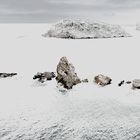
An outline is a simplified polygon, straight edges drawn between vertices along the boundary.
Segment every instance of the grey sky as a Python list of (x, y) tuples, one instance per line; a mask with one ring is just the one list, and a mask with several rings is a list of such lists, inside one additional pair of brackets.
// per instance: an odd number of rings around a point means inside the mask
[(0, 22), (21, 22), (51, 22), (56, 21), (59, 19), (69, 17), (84, 17), (96, 19), (96, 20), (104, 18), (113, 18), (114, 16), (119, 17), (124, 17), (129, 15), (129, 13), (131, 17), (136, 16), (134, 17), (139, 16), (140, 10), (140, 0), (0, 0)]

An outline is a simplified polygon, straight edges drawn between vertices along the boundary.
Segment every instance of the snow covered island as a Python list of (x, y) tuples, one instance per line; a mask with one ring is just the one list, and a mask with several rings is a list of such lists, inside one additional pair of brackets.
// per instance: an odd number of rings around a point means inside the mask
[(118, 25), (112, 25), (101, 22), (94, 22), (79, 20), (80, 19), (76, 20), (67, 19), (63, 20), (62, 20), (51, 27), (51, 28), (48, 32), (43, 35), (45, 37), (52, 37), (61, 38), (78, 39), (84, 39), (101, 38), (107, 38), (124, 37), (130, 37), (131, 35), (129, 34)]

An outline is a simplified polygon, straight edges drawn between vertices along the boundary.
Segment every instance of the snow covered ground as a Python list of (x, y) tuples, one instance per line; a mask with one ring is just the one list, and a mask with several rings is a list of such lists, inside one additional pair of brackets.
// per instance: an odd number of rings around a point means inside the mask
[[(0, 24), (0, 46), (1, 52), (0, 56), (1, 72), (17, 72), (18, 76), (12, 78), (0, 79), (0, 140), (140, 140), (140, 90), (132, 90), (130, 85), (126, 85), (119, 87), (116, 85), (122, 80), (132, 80), (140, 77), (140, 72), (139, 61), (140, 57), (139, 52), (140, 51), (139, 46), (140, 32), (136, 31), (134, 26), (124, 26), (127, 32), (134, 36), (133, 37), (125, 38), (104, 39), (76, 40), (67, 39), (45, 38), (41, 36), (44, 33), (49, 29), (50, 25), (44, 24)], [(71, 61), (75, 67), (79, 77), (84, 78), (88, 78), (91, 82), (80, 84), (68, 92), (63, 93), (58, 91), (56, 81), (53, 80), (42, 85), (32, 80), (33, 75), (38, 72), (51, 71), (55, 71), (57, 63), (62, 56), (66, 56)], [(113, 80), (112, 85), (101, 88), (94, 84), (93, 81), (94, 76), (101, 73), (110, 76)]]

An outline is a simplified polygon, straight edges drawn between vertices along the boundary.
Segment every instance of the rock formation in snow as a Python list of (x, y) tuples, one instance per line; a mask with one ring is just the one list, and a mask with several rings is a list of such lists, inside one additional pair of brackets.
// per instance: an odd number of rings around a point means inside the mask
[(4, 78), (16, 76), (18, 74), (16, 73), (0, 73), (0, 78)]
[(80, 39), (84, 39), (99, 38), (107, 38), (124, 37), (129, 37), (130, 35), (126, 32), (118, 25), (112, 25), (100, 22), (92, 22), (80, 20), (74, 20), (66, 19), (68, 20), (63, 20), (57, 23), (45, 34), (43, 36), (53, 37), (60, 38)]
[(56, 79), (58, 83), (60, 83), (65, 87), (63, 88), (70, 89), (73, 87), (73, 86), (79, 84), (77, 83), (81, 83), (81, 80), (80, 79), (75, 72), (75, 70), (74, 66), (70, 63), (68, 61), (66, 57), (62, 57), (59, 62), (57, 66), (57, 75)]
[(99, 76), (95, 76), (94, 80), (96, 84), (97, 83), (98, 85), (105, 86), (111, 84), (112, 79), (110, 77), (102, 75), (102, 74), (97, 75)]
[(54, 72), (49, 72), (39, 73), (39, 72), (35, 75), (34, 75), (33, 79), (36, 80), (34, 79), (38, 79), (39, 82), (43, 83), (48, 80), (53, 80), (51, 79), (56, 77)]

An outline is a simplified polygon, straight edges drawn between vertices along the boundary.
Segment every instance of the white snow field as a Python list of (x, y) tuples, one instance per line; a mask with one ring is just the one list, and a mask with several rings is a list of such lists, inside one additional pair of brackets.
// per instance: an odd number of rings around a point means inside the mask
[[(140, 32), (136, 31), (135, 26), (124, 26), (125, 30), (134, 37), (122, 38), (98, 39), (79, 39), (77, 40), (67, 39), (45, 38), (41, 35), (46, 32), (51, 25), (45, 24), (0, 24), (0, 72), (17, 72), (18, 76), (12, 78), (0, 79), (0, 140), (140, 140), (140, 90), (132, 90), (130, 85), (124, 85), (119, 88), (117, 84), (122, 80), (131, 80), (140, 78), (140, 68), (139, 64), (140, 56), (140, 47), (139, 43), (140, 37)], [(76, 86), (71, 90), (67, 92), (59, 92), (55, 79), (40, 85), (31, 78), (38, 72), (51, 71), (55, 71), (59, 60), (62, 56), (66, 56), (71, 63), (75, 66), (78, 76), (82, 78), (87, 78), (91, 81)], [(94, 76), (98, 74), (104, 74), (111, 77), (113, 80), (112, 84), (105, 87), (100, 87), (93, 83)]]

